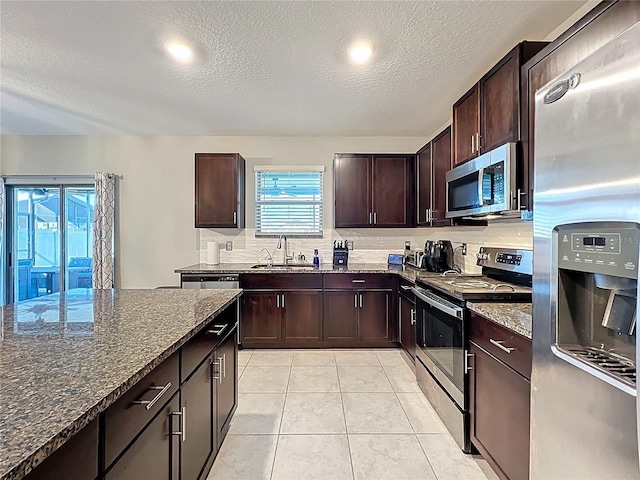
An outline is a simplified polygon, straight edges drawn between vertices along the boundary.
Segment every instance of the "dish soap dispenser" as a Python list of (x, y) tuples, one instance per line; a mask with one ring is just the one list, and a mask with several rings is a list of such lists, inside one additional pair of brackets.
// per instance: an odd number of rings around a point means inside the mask
[(319, 268), (320, 263), (320, 259), (318, 253), (318, 249), (314, 249), (313, 265), (317, 268)]

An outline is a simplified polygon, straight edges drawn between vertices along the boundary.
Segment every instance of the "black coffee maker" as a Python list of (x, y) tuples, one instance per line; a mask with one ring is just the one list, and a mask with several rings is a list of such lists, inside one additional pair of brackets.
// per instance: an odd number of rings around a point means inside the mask
[(443, 272), (452, 269), (454, 264), (453, 257), (453, 248), (451, 242), (447, 240), (429, 240), (425, 242), (426, 270), (434, 272)]

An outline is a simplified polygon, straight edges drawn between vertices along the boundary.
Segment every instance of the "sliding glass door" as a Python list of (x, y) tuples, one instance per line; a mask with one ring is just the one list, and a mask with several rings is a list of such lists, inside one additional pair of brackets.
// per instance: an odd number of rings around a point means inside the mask
[(29, 299), (73, 288), (92, 288), (93, 209), (95, 202), (95, 194), (93, 186), (42, 185), (44, 186), (12, 186), (7, 189), (8, 224), (7, 232), (9, 263), (8, 302), (14, 302)]

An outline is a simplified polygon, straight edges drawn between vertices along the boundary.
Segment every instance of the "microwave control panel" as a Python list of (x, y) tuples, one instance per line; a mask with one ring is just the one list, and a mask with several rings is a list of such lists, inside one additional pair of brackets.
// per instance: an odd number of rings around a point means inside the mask
[(638, 278), (638, 256), (640, 232), (640, 225), (631, 223), (608, 223), (589, 223), (566, 225), (556, 227), (558, 260), (558, 267), (573, 270), (619, 276), (630, 278)]

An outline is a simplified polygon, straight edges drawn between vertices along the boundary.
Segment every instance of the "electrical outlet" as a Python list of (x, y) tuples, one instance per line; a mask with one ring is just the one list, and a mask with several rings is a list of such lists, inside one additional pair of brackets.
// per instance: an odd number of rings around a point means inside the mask
[(405, 243), (405, 250), (410, 250), (411, 248), (411, 243), (412, 242), (408, 241), (403, 242)]
[(349, 250), (353, 250), (354, 248), (354, 241), (352, 240), (346, 240), (346, 248)]
[(461, 248), (462, 255), (465, 256), (467, 255), (467, 245), (466, 243), (462, 243)]
[(226, 241), (225, 246), (225, 250), (228, 251), (233, 251), (233, 241)]

